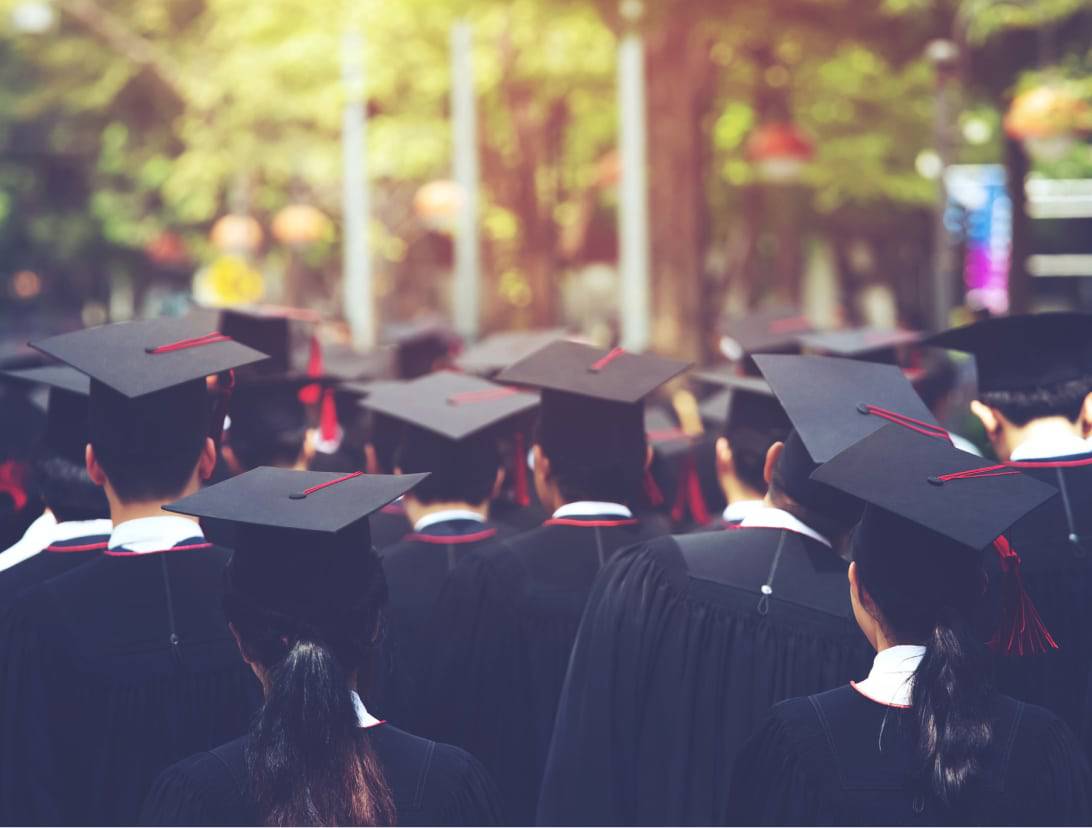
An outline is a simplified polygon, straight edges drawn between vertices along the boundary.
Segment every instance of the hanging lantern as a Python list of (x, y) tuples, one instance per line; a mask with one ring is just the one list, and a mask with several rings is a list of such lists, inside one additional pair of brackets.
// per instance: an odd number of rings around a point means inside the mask
[(766, 181), (780, 183), (791, 183), (799, 180), (805, 166), (814, 156), (814, 148), (809, 139), (790, 122), (775, 122), (760, 126), (752, 132), (747, 142), (746, 149), (747, 158), (755, 164), (760, 178)]
[(210, 238), (213, 244), (220, 249), (227, 252), (244, 253), (254, 253), (262, 243), (264, 233), (258, 221), (249, 215), (237, 214), (229, 214), (222, 217), (214, 224), (210, 234)]
[(184, 240), (176, 233), (169, 231), (164, 231), (146, 244), (144, 251), (150, 260), (157, 265), (164, 267), (175, 266), (184, 264), (189, 260)]
[(423, 185), (417, 192), (414, 199), (414, 208), (419, 218), (432, 229), (443, 232), (451, 232), (454, 228), (456, 219), (463, 206), (464, 200), (462, 190), (456, 182), (448, 180), (436, 180)]
[(333, 228), (331, 220), (321, 211), (315, 207), (307, 204), (292, 204), (281, 209), (274, 217), (272, 224), (272, 234), (281, 243), (294, 246), (303, 246), (331, 238)]
[(1089, 125), (1090, 112), (1088, 104), (1068, 85), (1054, 83), (1033, 88), (1019, 94), (1014, 99), (1004, 119), (1006, 134), (1021, 141), (1032, 157), (1041, 160), (1057, 160), (1066, 155), (1076, 142), (1078, 132)]

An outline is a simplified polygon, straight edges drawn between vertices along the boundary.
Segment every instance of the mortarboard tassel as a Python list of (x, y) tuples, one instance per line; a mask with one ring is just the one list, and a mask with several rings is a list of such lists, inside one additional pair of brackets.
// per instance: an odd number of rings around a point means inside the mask
[(1011, 655), (1023, 656), (1045, 653), (1051, 649), (1058, 650), (1059, 646), (1046, 627), (1025, 587), (1022, 576), (1020, 557), (1005, 537), (1001, 536), (993, 543), (999, 557), (1004, 580), (1002, 584), (1002, 613), (999, 628), (989, 643), (991, 649)]
[[(321, 344), (316, 336), (311, 336), (308, 363), (306, 373), (308, 377), (317, 378), (321, 376), (324, 368)], [(315, 405), (320, 401), (322, 390), (321, 385), (317, 382), (301, 389), (299, 393), (299, 400), (306, 405)]]
[(692, 450), (686, 453), (678, 490), (671, 514), (672, 520), (676, 523), (681, 523), (688, 511), (696, 524), (703, 526), (709, 522), (710, 518), (708, 510), (702, 491), (695, 458)]
[(320, 413), (320, 436), (322, 441), (326, 443), (334, 443), (338, 441), (339, 429), (339, 424), (336, 407), (335, 392), (333, 388), (327, 388), (322, 394)]
[(0, 494), (7, 494), (13, 502), (14, 511), (19, 512), (27, 505), (28, 497), (25, 487), (26, 467), (24, 463), (14, 460), (8, 460), (0, 464)]
[(514, 440), (514, 496), (516, 504), (522, 507), (528, 506), (530, 502), (527, 472), (527, 459), (524, 435), (522, 431), (517, 431)]
[(665, 503), (664, 495), (656, 482), (650, 470), (646, 469), (644, 473), (644, 492), (649, 504), (653, 508), (657, 508)]
[(213, 409), (210, 436), (218, 447), (222, 444), (224, 436), (227, 419), (230, 412), (231, 402), (236, 383), (235, 370), (230, 369), (217, 375), (216, 392), (216, 398)]

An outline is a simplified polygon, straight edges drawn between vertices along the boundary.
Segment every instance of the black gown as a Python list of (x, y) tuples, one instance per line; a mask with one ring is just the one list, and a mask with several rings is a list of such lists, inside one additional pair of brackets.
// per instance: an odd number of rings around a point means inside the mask
[[(874, 654), (852, 618), (845, 562), (832, 549), (805, 535), (773, 528), (743, 528), (719, 532), (660, 538), (619, 554), (597, 580), (573, 650), (545, 774), (538, 816), (541, 824), (720, 824), (726, 813), (727, 784), (734, 756), (772, 704), (792, 696), (835, 687), (868, 668)], [(773, 594), (763, 597), (762, 585), (769, 584)]]
[[(386, 723), (368, 729), (367, 733), (393, 797), (398, 826), (500, 825), (495, 787), (480, 764), (463, 750), (410, 735)], [(158, 777), (142, 809), (141, 824), (170, 826), (250, 826), (259, 824), (247, 783), (245, 749), (245, 736), (205, 753), (197, 754), (170, 767)]]
[(957, 806), (947, 807), (912, 778), (915, 762), (911, 710), (880, 705), (847, 686), (807, 698), (794, 699), (778, 704), (738, 757), (731, 783), (729, 825), (1088, 825), (1092, 819), (1092, 781), (1086, 759), (1068, 727), (1047, 710), (997, 694), (991, 705), (995, 749), (987, 761), (980, 781)]
[[(1088, 755), (1092, 760), (1092, 466), (1058, 468), (1059, 463), (1092, 459), (1092, 454), (1046, 461), (1049, 467), (1029, 469), (1025, 471), (1060, 490), (1063, 484), (1073, 522), (1066, 518), (1066, 501), (1060, 494), (1018, 522), (1006, 535), (1020, 557), (1025, 586), (1046, 626), (1059, 645), (1059, 649), (1042, 655), (1000, 657), (997, 661), (998, 689), (1019, 699), (1048, 708), (1067, 722), (1084, 745)], [(989, 559), (990, 583), (995, 586), (1001, 582), (995, 559)], [(1070, 541), (1069, 534), (1077, 534), (1077, 543)]]
[(640, 520), (600, 515), (549, 521), (539, 528), (495, 544), (465, 559), (448, 580), (435, 617), (436, 654), (429, 692), (429, 717), (424, 733), (465, 748), (481, 760), (499, 783), (507, 823), (531, 825), (535, 816), (537, 797), (559, 696), (572, 644), (591, 586), (600, 569), (618, 549), (649, 539), (656, 530)]
[(413, 528), (409, 521), (402, 503), (395, 501), (369, 516), (369, 522), (372, 544), (375, 549), (380, 551), (397, 543), (411, 533)]
[(399, 542), (382, 550), (381, 556), (389, 594), (385, 615), (386, 624), (382, 650), (383, 656), (379, 685), (369, 697), (383, 718), (411, 732), (422, 732), (422, 704), (426, 704), (423, 685), (427, 681), (432, 650), (431, 619), (444, 584), (456, 565), (473, 552), (510, 533), (506, 528), (471, 520), (453, 520), (433, 524), (421, 532), (412, 533)]
[(0, 823), (117, 825), (134, 823), (150, 784), (161, 770), (183, 757), (244, 733), (261, 697), (257, 682), (239, 655), (221, 612), (222, 574), (229, 553), (198, 538), (183, 541), (165, 552), (134, 555), (111, 552), (27, 591), (17, 599), (0, 632), (0, 733)]
[(36, 555), (0, 573), (0, 615), (4, 612), (21, 592), (99, 557), (108, 546), (109, 534), (78, 537), (55, 542)]

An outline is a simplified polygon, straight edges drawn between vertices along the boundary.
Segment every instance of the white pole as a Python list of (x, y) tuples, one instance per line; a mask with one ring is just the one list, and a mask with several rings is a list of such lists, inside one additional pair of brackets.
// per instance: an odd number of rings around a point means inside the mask
[(452, 82), (451, 95), (453, 162), (453, 178), (458, 185), (462, 198), (455, 231), (455, 263), (452, 304), (455, 330), (464, 337), (473, 341), (479, 333), (480, 288), (479, 231), (479, 172), (476, 103), (472, 59), (472, 29), (467, 21), (457, 21), (451, 31), (451, 68)]
[(366, 150), (366, 112), (362, 58), (363, 43), (359, 31), (349, 30), (343, 38), (342, 75), (346, 96), (343, 118), (343, 212), (344, 216), (343, 285), (344, 313), (349, 324), (354, 347), (364, 350), (375, 348), (377, 341), (372, 273), (368, 244), (370, 218)]
[(620, 311), (621, 345), (629, 350), (638, 351), (647, 348), (651, 341), (651, 295), (649, 253), (649, 222), (647, 156), (647, 131), (643, 41), (636, 27), (643, 12), (641, 0), (621, 0), (621, 11), (626, 27), (619, 44), (618, 65), (619, 144), (621, 168), (619, 196), (620, 284)]

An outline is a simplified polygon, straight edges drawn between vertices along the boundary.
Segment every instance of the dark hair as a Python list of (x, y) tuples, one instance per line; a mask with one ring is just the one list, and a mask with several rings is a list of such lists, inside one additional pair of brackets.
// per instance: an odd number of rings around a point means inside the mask
[(372, 412), (368, 430), (369, 434), (368, 442), (372, 445), (376, 455), (380, 473), (392, 473), (395, 466), (395, 457), (404, 427), (402, 422), (390, 416), (377, 412)]
[(1031, 389), (1016, 391), (988, 391), (980, 394), (981, 402), (1000, 411), (1004, 417), (1019, 428), (1036, 419), (1061, 416), (1073, 423), (1078, 419), (1084, 400), (1092, 390), (1092, 377), (1087, 376), (1079, 379), (1045, 385)]
[(559, 392), (544, 392), (534, 438), (550, 461), (551, 473), (563, 498), (568, 501), (591, 500), (639, 504), (643, 495), (647, 454), (643, 406), (600, 401)]
[[(265, 701), (249, 734), (247, 767), (259, 817), (263, 825), (393, 825), (396, 817), (393, 799), (365, 729), (358, 728), (349, 682), (355, 672), (360, 683), (368, 680), (380, 634), (381, 611), (388, 595), (380, 563), (366, 536), (362, 548), (325, 549), (312, 538), (281, 529), (270, 542), (257, 542), (258, 552), (235, 554), (226, 571), (225, 615), (236, 630), (245, 654), (268, 670)], [(305, 544), (309, 552), (303, 557), (298, 550)], [(297, 564), (291, 557), (307, 559)]]
[(306, 440), (308, 428), (305, 406), (297, 400), (287, 404), (283, 401), (270, 400), (265, 404), (248, 404), (233, 409), (228, 437), (231, 448), (239, 462), (246, 470), (265, 466), (290, 467), (299, 462)]
[(196, 467), (210, 430), (211, 404), (205, 381), (201, 379), (133, 399), (127, 397), (96, 381), (92, 381), (89, 409), (88, 435), (97, 459), (118, 497), (126, 502), (172, 498), (183, 489)]
[(498, 470), (502, 463), (495, 434), (488, 431), (458, 442), (444, 438), (419, 428), (407, 427), (396, 454), (395, 464), (403, 473), (432, 472), (429, 476), (414, 488), (411, 496), (423, 503), (462, 502), (477, 505), (485, 503), (492, 495)]
[(736, 474), (743, 483), (752, 489), (761, 492), (766, 490), (767, 486), (764, 475), (766, 458), (770, 447), (776, 442), (784, 439), (784, 433), (778, 434), (773, 431), (765, 431), (747, 426), (726, 428), (724, 435), (731, 448), (733, 464)]
[(885, 634), (894, 642), (924, 644), (927, 651), (914, 676), (911, 701), (916, 729), (921, 778), (944, 804), (953, 805), (976, 781), (993, 738), (989, 701), (993, 692), (988, 654), (975, 632), (974, 620), (983, 594), (984, 576), (979, 555), (925, 528), (895, 543), (891, 532), (869, 527), (867, 517), (858, 529), (853, 546), (862, 598), (871, 602), (882, 617)]
[(30, 473), (32, 484), (59, 522), (89, 520), (108, 517), (109, 507), (104, 491), (91, 480), (84, 463), (78, 463), (43, 444), (36, 450), (31, 460)]
[(863, 508), (859, 500), (832, 487), (814, 480), (810, 476), (817, 467), (796, 431), (792, 429), (786, 438), (778, 461), (774, 467), (768, 495), (775, 506), (790, 513), (809, 526), (830, 539), (842, 536), (858, 522)]

